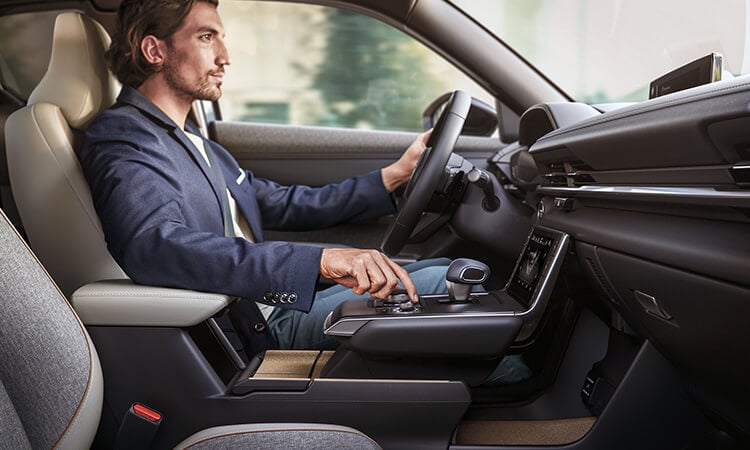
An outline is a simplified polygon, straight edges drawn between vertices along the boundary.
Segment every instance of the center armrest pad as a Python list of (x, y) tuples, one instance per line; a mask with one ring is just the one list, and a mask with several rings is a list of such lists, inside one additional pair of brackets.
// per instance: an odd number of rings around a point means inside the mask
[(142, 326), (187, 327), (195, 325), (213, 316), (231, 304), (236, 298), (226, 295), (186, 290), (139, 285), (134, 284), (131, 280), (105, 280), (88, 284), (75, 291), (72, 296), (72, 303), (82, 322), (87, 325), (120, 326)]

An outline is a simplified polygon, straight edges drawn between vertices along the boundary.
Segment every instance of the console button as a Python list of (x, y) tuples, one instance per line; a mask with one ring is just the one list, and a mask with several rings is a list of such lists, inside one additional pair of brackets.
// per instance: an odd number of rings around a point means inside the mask
[(408, 300), (404, 302), (403, 302), (399, 305), (399, 309), (404, 312), (413, 311), (415, 308), (415, 304), (409, 300)]
[(402, 303), (406, 301), (410, 301), (408, 294), (404, 293), (399, 293), (395, 294), (391, 294), (388, 298), (388, 301), (392, 303)]

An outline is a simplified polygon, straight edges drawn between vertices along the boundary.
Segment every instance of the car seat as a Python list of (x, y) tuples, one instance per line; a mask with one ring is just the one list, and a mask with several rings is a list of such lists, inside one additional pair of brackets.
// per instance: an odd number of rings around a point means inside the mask
[[(0, 336), (0, 427), (3, 431), (3, 448), (90, 448), (96, 433), (103, 404), (103, 377), (97, 353), (85, 328), (67, 301), (5, 215), (0, 211)], [(244, 424), (213, 427), (188, 436), (177, 448), (329, 448), (374, 449), (380, 448), (374, 441), (358, 431), (348, 427), (321, 424), (286, 423), (282, 424)]]
[(27, 105), (11, 115), (6, 122), (6, 147), (11, 188), (30, 244), (67, 298), (79, 287), (93, 281), (128, 278), (108, 252), (101, 225), (93, 205), (90, 191), (77, 157), (85, 129), (94, 117), (114, 103), (119, 86), (104, 65), (104, 54), (111, 40), (101, 25), (76, 11), (59, 14), (55, 22), (51, 57), (47, 72), (29, 97)]

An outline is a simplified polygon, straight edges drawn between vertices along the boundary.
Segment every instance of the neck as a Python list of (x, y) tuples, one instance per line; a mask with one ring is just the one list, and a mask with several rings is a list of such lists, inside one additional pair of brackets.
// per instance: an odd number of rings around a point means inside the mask
[(193, 99), (188, 96), (182, 96), (175, 93), (164, 81), (162, 77), (156, 75), (145, 81), (137, 90), (146, 97), (160, 109), (182, 129), (184, 130), (186, 120), (192, 104)]

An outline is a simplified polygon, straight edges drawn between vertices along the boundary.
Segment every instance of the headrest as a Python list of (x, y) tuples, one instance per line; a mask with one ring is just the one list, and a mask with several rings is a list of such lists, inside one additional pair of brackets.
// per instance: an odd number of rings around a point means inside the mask
[(104, 54), (110, 43), (110, 38), (102, 26), (91, 19), (77, 12), (64, 12), (57, 17), (55, 23), (51, 56), (46, 73), (29, 97), (28, 103), (50, 103), (58, 106), (66, 120), (73, 128), (84, 129), (93, 118), (114, 103), (120, 86), (106, 67)]

